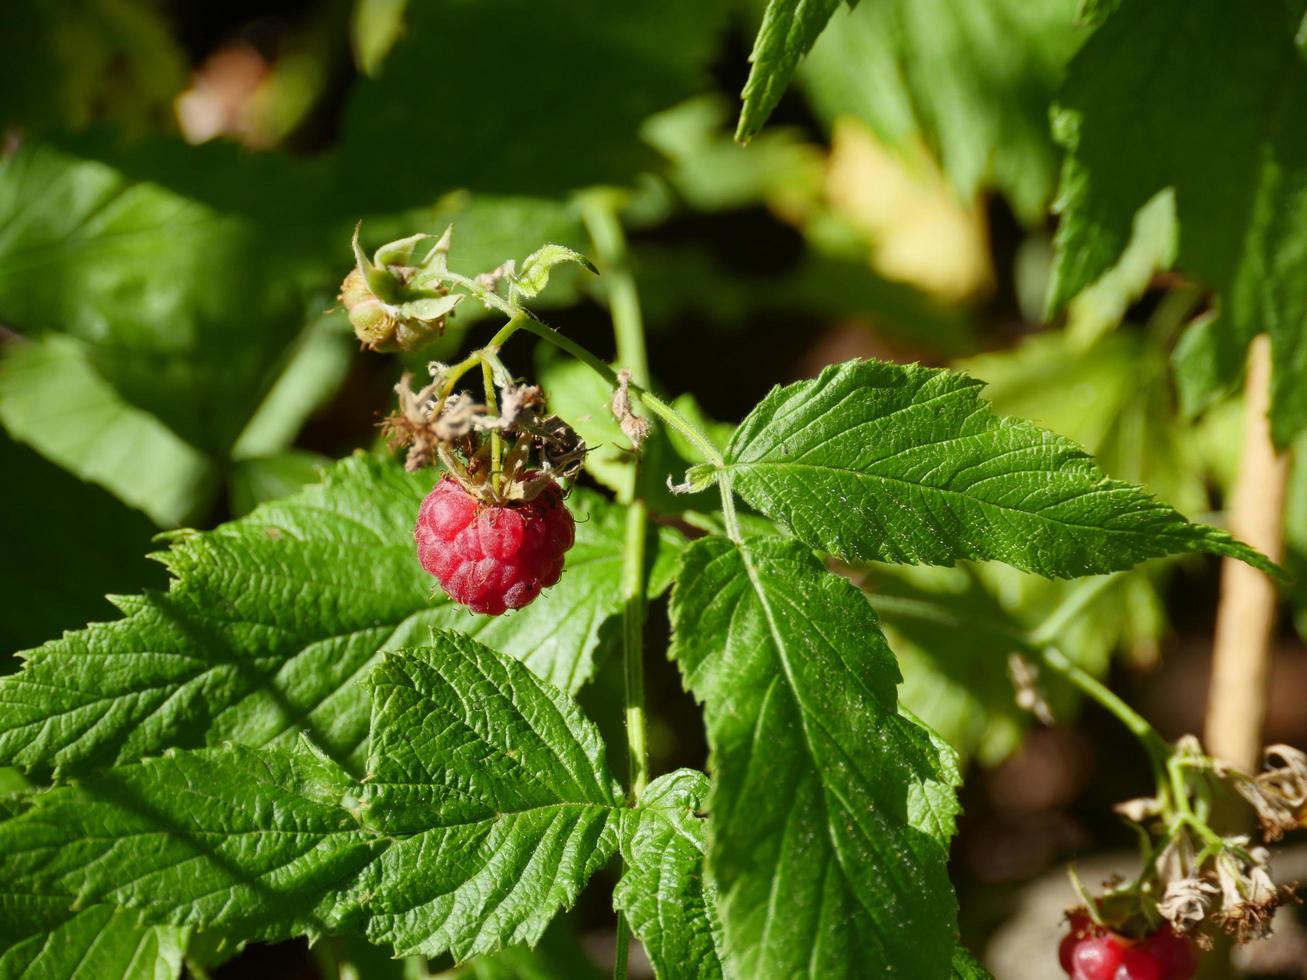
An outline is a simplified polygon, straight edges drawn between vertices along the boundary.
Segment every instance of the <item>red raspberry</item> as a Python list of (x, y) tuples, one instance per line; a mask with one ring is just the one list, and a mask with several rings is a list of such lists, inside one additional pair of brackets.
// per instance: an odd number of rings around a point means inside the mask
[(1136, 947), (1125, 951), (1122, 957), (1121, 964), (1116, 971), (1115, 980), (1162, 980), (1163, 972), (1161, 967), (1146, 950)]
[(1075, 948), (1086, 938), (1095, 935), (1099, 931), (1087, 914), (1075, 913), (1068, 917), (1069, 932), (1061, 941), (1059, 947), (1059, 961), (1062, 968), (1066, 973), (1071, 974), (1074, 968), (1072, 959)]
[(450, 597), (475, 612), (495, 615), (530, 604), (542, 589), (555, 584), (561, 575), (565, 553), (574, 543), (574, 521), (564, 504), (558, 485), (550, 483), (535, 499), (493, 506), (480, 502), (448, 475), (442, 477), (421, 505), (415, 530), (418, 556), (424, 569), (435, 576)]
[(1177, 934), (1167, 925), (1141, 941), (1140, 948), (1146, 950), (1161, 969), (1162, 980), (1190, 980), (1197, 971), (1197, 955), (1192, 942), (1187, 937)]
[(1118, 969), (1122, 964), (1125, 951), (1115, 936), (1108, 934), (1084, 939), (1077, 944), (1072, 954), (1073, 971), (1072, 976), (1075, 980), (1119, 980)]

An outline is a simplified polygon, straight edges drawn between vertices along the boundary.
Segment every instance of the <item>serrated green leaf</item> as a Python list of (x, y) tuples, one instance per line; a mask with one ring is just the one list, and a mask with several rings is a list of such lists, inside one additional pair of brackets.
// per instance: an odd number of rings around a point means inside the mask
[[(432, 627), (457, 628), (522, 661), (558, 686), (574, 691), (590, 676), (601, 625), (621, 609), (620, 579), (624, 526), (622, 511), (596, 494), (575, 490), (568, 502), (577, 518), (577, 537), (560, 583), (522, 611), (500, 617), (476, 617), (446, 598), (417, 563), (411, 538), (417, 507), (436, 477), (431, 470), (408, 476), (394, 463), (359, 456), (335, 465), (318, 485), (208, 533), (180, 532), (162, 557), (175, 577), (168, 591), (115, 599), (125, 618), (67, 635), (28, 653), (23, 671), (0, 681), (0, 758), (25, 767), (49, 765), (71, 771), (135, 759), (170, 748), (233, 741), (256, 745), (293, 740), (302, 730), (349, 767), (361, 765), (368, 728), (366, 695), (358, 682), (380, 661), (383, 651), (423, 641)], [(652, 582), (665, 586), (678, 535), (663, 528), (650, 549)]]
[(185, 948), (185, 930), (176, 927), (139, 925), (136, 914), (101, 904), (76, 912), (66, 908), (66, 902), (0, 893), (0, 905), (5, 913), (0, 918), (0, 980), (175, 980), (180, 976)]
[(1059, 154), (1048, 125), (1048, 110), (1065, 66), (1080, 41), (1074, 23), (1075, 0), (1049, 0), (1034, 4), (1018, 0), (879, 0), (836, 12), (799, 71), (800, 79), (818, 114), (828, 123), (847, 113), (863, 119), (890, 145), (911, 149), (922, 140), (935, 149), (943, 169), (962, 201), (972, 201), (985, 186), (1003, 190), (1024, 222), (1040, 223), (1056, 182)]
[(1123, 569), (1149, 558), (1194, 551), (1232, 556), (1277, 575), (1279, 570), (1264, 557), (1217, 529), (1193, 523), (1129, 483), (1108, 479), (1074, 443), (1023, 421), (994, 417), (979, 398), (980, 383), (959, 373), (867, 361), (831, 366), (816, 379), (774, 389), (741, 424), (727, 450), (724, 472), (741, 495), (759, 511), (787, 525), (801, 540), (846, 558), (947, 565), (961, 558), (993, 559), (1056, 578)]
[(93, 369), (83, 344), (64, 336), (52, 335), (30, 343), (7, 345), (0, 362), (0, 422), (11, 435), (71, 472), (112, 492), (123, 502), (141, 510), (162, 527), (174, 527), (197, 516), (210, 504), (219, 484), (216, 466), (206, 455), (176, 435), (156, 417), (123, 401), (114, 388)]
[(852, 584), (828, 572), (799, 542), (757, 537), (739, 545), (715, 536), (697, 541), (685, 551), (672, 602), (673, 652), (689, 688), (704, 703), (712, 766), (710, 874), (716, 884), (731, 968), (738, 976), (923, 977), (946, 975), (953, 942), (955, 905), (946, 873), (947, 845), (957, 808), (953, 792), (959, 779), (952, 751), (898, 711), (894, 689), (900, 675), (870, 607)]
[(800, 61), (809, 51), (843, 0), (815, 0), (811, 3), (800, 0), (770, 0), (749, 58), (752, 66), (742, 95), (743, 104), (735, 138), (745, 142), (759, 131), (781, 98)]
[[(1110, 10), (1070, 66), (1054, 124), (1058, 138), (1068, 151), (1057, 204), (1061, 216), (1050, 296), (1054, 307), (1068, 300), (1115, 263), (1125, 247), (1137, 211), (1163, 189), (1173, 188), (1180, 237), (1176, 267), (1220, 292), (1219, 318), (1195, 336), (1186, 336), (1177, 354), (1178, 380), (1188, 408), (1203, 408), (1240, 378), (1245, 344), (1259, 331), (1270, 333), (1274, 356), (1272, 423), (1275, 439), (1283, 444), (1307, 422), (1307, 346), (1302, 337), (1307, 318), (1307, 241), (1302, 232), (1307, 219), (1307, 129), (1298, 124), (1302, 105), (1307, 101), (1307, 69), (1296, 41), (1303, 14), (1301, 2), (1273, 2), (1253, 12), (1215, 0), (1126, 0)], [(1221, 152), (1211, 152), (1212, 133), (1220, 133)]]
[(383, 839), (362, 829), (347, 806), (356, 788), (342, 771), (305, 750), (258, 750), (236, 747), (180, 753), (90, 775), (75, 783), (35, 795), (25, 813), (0, 825), (0, 846), (7, 885), (13, 894), (44, 902), (62, 899), (64, 907), (108, 903), (137, 910), (150, 921), (229, 930), (249, 938), (275, 939), (301, 933), (318, 934), (334, 926), (340, 911), (337, 889), (357, 876), (386, 844)]
[(374, 695), (373, 733), (365, 798), (368, 825), (399, 840), (378, 861), (379, 885), (370, 887), (368, 938), (393, 945), (398, 953), (452, 954), (459, 960), (519, 942), (535, 942), (559, 907), (572, 905), (588, 877), (615, 851), (623, 793), (608, 771), (602, 737), (571, 700), (522, 666), (462, 634), (446, 631), (433, 634), (433, 647), (389, 655), (371, 678)]
[(707, 824), (699, 814), (706, 805), (709, 789), (707, 776), (692, 770), (678, 770), (655, 779), (641, 795), (637, 807), (623, 815), (621, 849), (626, 868), (614, 891), (614, 906), (624, 914), (635, 936), (641, 941), (659, 980), (714, 980), (725, 976), (722, 960), (722, 937), (714, 887), (704, 876)]
[(208, 749), (182, 752), (104, 771), (29, 797), (25, 809), (0, 825), (0, 868), (4, 873), (4, 898), (14, 915), (3, 928), (19, 936), (36, 934), (55, 913), (109, 902), (137, 912), (143, 921), (202, 926), (241, 941), (358, 930), (402, 953), (473, 955), (537, 939), (560, 906), (572, 904), (587, 879), (615, 853), (624, 806), (621, 788), (607, 770), (603, 739), (571, 699), (515, 661), (458, 633), (436, 632), (433, 647), (389, 654), (373, 675), (373, 736), (366, 781), (357, 782), (313, 746)]

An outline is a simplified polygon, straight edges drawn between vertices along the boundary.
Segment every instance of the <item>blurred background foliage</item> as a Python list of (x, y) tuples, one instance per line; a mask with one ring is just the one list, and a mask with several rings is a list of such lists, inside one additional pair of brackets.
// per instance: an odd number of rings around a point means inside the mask
[[(453, 267), (473, 275), (553, 241), (590, 251), (580, 192), (602, 186), (619, 193), (660, 387), (697, 398), (683, 407), (730, 425), (774, 384), (812, 375), (829, 362), (862, 356), (953, 366), (986, 380), (993, 405), (1073, 437), (1114, 476), (1140, 482), (1190, 516), (1217, 522), (1238, 454), (1239, 401), (1228, 397), (1195, 419), (1181, 413), (1169, 364), (1183, 327), (1214, 315), (1211, 294), (1173, 273), (1175, 198), (1163, 191), (1139, 211), (1121, 257), (1045, 323), (1061, 156), (1049, 113), (1087, 31), (1072, 0), (868, 0), (835, 13), (769, 123), (746, 147), (731, 138), (760, 5), (722, 0), (602, 3), (597, 0), (251, 0), (203, 5), (164, 0), (8, 0), (0, 9), (5, 68), (0, 74), (0, 530), (9, 559), (0, 565), (0, 644), (7, 655), (114, 612), (102, 596), (162, 585), (163, 571), (145, 557), (158, 530), (212, 526), (312, 481), (325, 460), (379, 445), (376, 428), (401, 372), (450, 355), (483, 328), (466, 304), (436, 347), (408, 360), (362, 353), (334, 301), (358, 219), (366, 246), (455, 223)], [(968, 943), (977, 948), (1021, 902), (1022, 888), (1074, 852), (1129, 842), (1106, 808), (1146, 786), (1147, 771), (1099, 716), (1077, 720), (1071, 691), (1050, 691), (1055, 727), (1037, 729), (1014, 701), (1009, 658), (1077, 586), (983, 564), (951, 568), (850, 568), (881, 614), (905, 675), (902, 698), (975, 765), (955, 861)], [(1068, 655), (1142, 701), (1168, 736), (1199, 728), (1216, 583), (1215, 563), (1182, 559), (1123, 573), (1056, 636)], [(422, 964), (389, 964), (353, 943), (245, 952), (214, 975), (421, 977)], [(508, 350), (511, 367), (541, 376), (593, 446), (590, 478), (610, 487), (622, 478), (602, 392), (571, 366)], [(653, 665), (654, 769), (703, 764), (703, 733), (671, 667)], [(539, 307), (548, 320), (601, 352), (611, 350), (601, 280), (561, 269)], [(465, 967), (459, 976), (584, 977), (585, 952), (559, 929), (536, 954), (515, 950)], [(1307, 742), (1306, 675), (1299, 639), (1282, 635), (1269, 739)], [(1307, 560), (1307, 472), (1291, 481), (1290, 565)], [(610, 664), (584, 696), (590, 710), (616, 732), (619, 679)], [(188, 954), (197, 967), (230, 959), (220, 941), (192, 936)], [(654, 502), (685, 527), (712, 521), (668, 497)], [(603, 916), (584, 902), (569, 918), (585, 930)], [(667, 628), (656, 606), (650, 637)]]

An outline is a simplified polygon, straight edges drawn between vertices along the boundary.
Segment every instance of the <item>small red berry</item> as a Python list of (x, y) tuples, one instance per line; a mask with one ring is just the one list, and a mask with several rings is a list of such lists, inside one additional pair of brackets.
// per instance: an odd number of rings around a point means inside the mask
[(1116, 937), (1110, 934), (1085, 938), (1075, 948), (1072, 955), (1073, 973), (1074, 980), (1119, 980), (1118, 969), (1122, 963), (1125, 951)]
[(1162, 968), (1152, 956), (1143, 948), (1135, 947), (1125, 951), (1121, 959), (1121, 964), (1117, 969), (1114, 980), (1162, 980), (1163, 976)]
[(1198, 970), (1197, 954), (1192, 942), (1185, 936), (1177, 934), (1168, 925), (1145, 938), (1140, 944), (1140, 948), (1146, 950), (1161, 969), (1162, 980), (1190, 980)]
[(1086, 938), (1094, 934), (1096, 929), (1091, 919), (1083, 913), (1073, 913), (1068, 918), (1069, 933), (1060, 941), (1058, 954), (1061, 967), (1068, 974), (1072, 973), (1073, 969), (1072, 955), (1076, 946)]
[(421, 505), (415, 530), (418, 556), (423, 568), (437, 578), (447, 595), (475, 612), (495, 615), (530, 604), (543, 589), (556, 583), (561, 575), (565, 553), (574, 543), (574, 522), (564, 503), (560, 489), (552, 482), (531, 501), (514, 501), (504, 504), (487, 504), (480, 501), (447, 475), (439, 481)]

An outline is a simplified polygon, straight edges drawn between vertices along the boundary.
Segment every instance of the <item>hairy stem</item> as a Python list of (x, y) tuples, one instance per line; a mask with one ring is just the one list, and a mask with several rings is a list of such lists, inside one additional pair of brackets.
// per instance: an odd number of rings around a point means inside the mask
[[(1273, 581), (1264, 573), (1233, 559), (1223, 561), (1204, 741), (1207, 752), (1250, 772), (1258, 768), (1265, 715), (1271, 644), (1278, 598)], [(1283, 512), (1288, 470), (1288, 454), (1277, 452), (1271, 440), (1269, 418), (1271, 354), (1267, 336), (1255, 337), (1249, 351), (1245, 395), (1242, 452), (1229, 515), (1230, 532), (1277, 562), (1283, 551)]]
[[(640, 493), (638, 445), (622, 502), (626, 504), (625, 533), (621, 583), (623, 600), (622, 617), (624, 697), (629, 779), (628, 803), (635, 804), (649, 780), (649, 770), (643, 670), (643, 635), (646, 603), (645, 546), (648, 527), (647, 506)], [(643, 322), (635, 280), (629, 267), (625, 237), (620, 223), (607, 197), (589, 196), (582, 203), (583, 218), (596, 247), (604, 278), (612, 321), (618, 363), (628, 370), (634, 387), (647, 388), (650, 382)], [(614, 978), (626, 977), (630, 929), (624, 915), (619, 913)]]
[[(632, 382), (629, 389), (638, 396), (651, 413), (681, 433), (698, 449), (704, 460), (718, 467), (725, 465), (722, 456), (707, 438), (692, 424), (666, 402), (641, 385)], [(580, 361), (597, 373), (612, 387), (616, 388), (619, 382), (615, 371), (590, 351), (546, 325), (530, 318), (521, 325), (523, 329), (552, 344)]]

